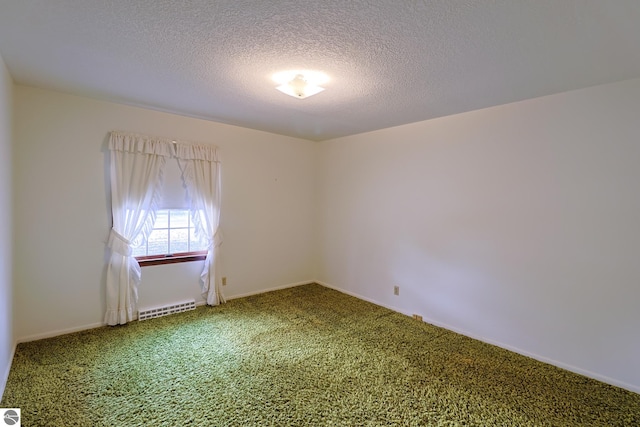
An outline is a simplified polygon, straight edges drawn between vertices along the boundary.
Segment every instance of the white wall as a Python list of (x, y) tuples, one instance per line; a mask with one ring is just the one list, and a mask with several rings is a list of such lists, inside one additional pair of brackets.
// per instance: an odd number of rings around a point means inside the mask
[[(319, 246), (319, 280), (326, 284), (409, 314), (418, 313), (429, 321), (636, 391), (640, 391), (640, 260), (640, 191), (640, 80), (630, 80), (320, 143)], [(400, 285), (400, 296), (393, 296), (393, 284)]]
[(12, 247), (11, 216), (12, 174), (11, 151), (12, 129), (12, 93), (13, 83), (11, 78), (2, 58), (0, 56), (0, 397), (2, 396), (11, 364), (11, 360), (14, 348), (12, 318), (13, 309), (12, 298)]
[[(15, 246), (16, 338), (22, 340), (98, 325), (103, 321), (105, 305), (104, 290), (105, 241), (110, 225), (105, 147), (110, 129), (128, 131), (218, 145), (221, 149), (223, 190), (221, 223), (225, 239), (222, 257), (222, 273), (229, 278), (224, 295), (232, 297), (313, 280), (315, 261), (313, 257), (316, 145), (312, 142), (217, 123), (15, 85), (15, 233), (18, 237)], [(202, 262), (143, 268), (143, 280), (139, 292), (142, 307), (191, 298), (200, 298), (198, 280)]]
[[(0, 195), (0, 227), (9, 223), (10, 192), (13, 188), (13, 227), (16, 240), (13, 250), (0, 241), (0, 260), (13, 267), (15, 339), (28, 339), (101, 324), (104, 311), (104, 243), (110, 222), (104, 148), (110, 130), (119, 129), (220, 145), (223, 163), (223, 226), (225, 239), (222, 268), (229, 281), (225, 295), (233, 297), (314, 279), (408, 314), (417, 312), (430, 321), (626, 388), (640, 392), (640, 309), (640, 265), (634, 257), (640, 252), (640, 198), (636, 189), (640, 176), (640, 120), (640, 79), (611, 84), (320, 143), (315, 143), (241, 128), (21, 86), (13, 86), (5, 69), (0, 89), (0, 121), (11, 122), (10, 98), (14, 92), (13, 187), (0, 180), (6, 188)], [(148, 306), (199, 295), (197, 281), (200, 263), (144, 268), (139, 305)], [(11, 133), (5, 125), (0, 135), (0, 173), (8, 174)], [(0, 292), (6, 305), (11, 298), (11, 273), (0, 273)], [(392, 296), (392, 285), (400, 285), (400, 296)], [(2, 347), (12, 339), (0, 336)]]

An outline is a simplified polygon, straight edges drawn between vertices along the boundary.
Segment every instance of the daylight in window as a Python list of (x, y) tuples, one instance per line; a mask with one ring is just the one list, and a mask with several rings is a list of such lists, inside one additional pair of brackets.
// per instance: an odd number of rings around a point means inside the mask
[(137, 257), (141, 256), (166, 255), (171, 255), (189, 252), (203, 251), (206, 250), (206, 243), (201, 240), (196, 238), (195, 227), (191, 219), (190, 213), (188, 209), (159, 209), (157, 213), (156, 221), (147, 241), (133, 251), (133, 256)]

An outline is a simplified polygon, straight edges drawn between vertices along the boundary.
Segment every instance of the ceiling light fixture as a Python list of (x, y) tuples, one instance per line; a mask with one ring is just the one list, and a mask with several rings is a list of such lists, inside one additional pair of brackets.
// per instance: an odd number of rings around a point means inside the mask
[(277, 73), (272, 77), (275, 82), (280, 84), (275, 88), (286, 94), (299, 99), (303, 99), (321, 92), (325, 89), (318, 85), (323, 84), (329, 80), (327, 76), (323, 73), (312, 71), (295, 71), (289, 71)]

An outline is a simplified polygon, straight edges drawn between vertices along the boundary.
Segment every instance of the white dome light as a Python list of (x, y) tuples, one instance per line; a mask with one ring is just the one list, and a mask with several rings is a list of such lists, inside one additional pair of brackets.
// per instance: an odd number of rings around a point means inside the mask
[(280, 85), (275, 88), (286, 94), (299, 99), (303, 99), (321, 92), (325, 89), (319, 85), (329, 81), (328, 75), (320, 72), (305, 70), (294, 70), (276, 73), (271, 78)]

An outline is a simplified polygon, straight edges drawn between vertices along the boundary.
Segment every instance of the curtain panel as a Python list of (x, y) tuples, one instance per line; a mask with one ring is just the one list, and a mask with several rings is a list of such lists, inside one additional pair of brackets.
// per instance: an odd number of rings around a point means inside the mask
[(107, 243), (110, 253), (107, 269), (106, 287), (107, 309), (104, 321), (109, 325), (123, 324), (135, 319), (137, 315), (138, 286), (141, 280), (141, 269), (136, 259), (132, 255), (133, 250), (145, 241), (151, 232), (162, 195), (163, 173), (167, 159), (178, 158), (190, 205), (191, 215), (198, 233), (208, 242), (208, 252), (200, 283), (203, 296), (209, 305), (216, 305), (225, 301), (221, 291), (219, 272), (217, 266), (220, 246), (222, 242), (219, 227), (220, 203), (220, 165), (216, 146), (190, 144), (166, 139), (112, 131), (109, 142), (112, 213), (113, 223)]
[(222, 234), (219, 227), (221, 186), (220, 175), (220, 163), (217, 157), (217, 152), (208, 146), (199, 146), (176, 144), (176, 156), (180, 165), (189, 203), (192, 218), (195, 225), (197, 235), (202, 236), (207, 243), (208, 251), (200, 281), (202, 294), (208, 305), (217, 305), (225, 302), (221, 285), (221, 279), (218, 266), (220, 249), (222, 242)]

